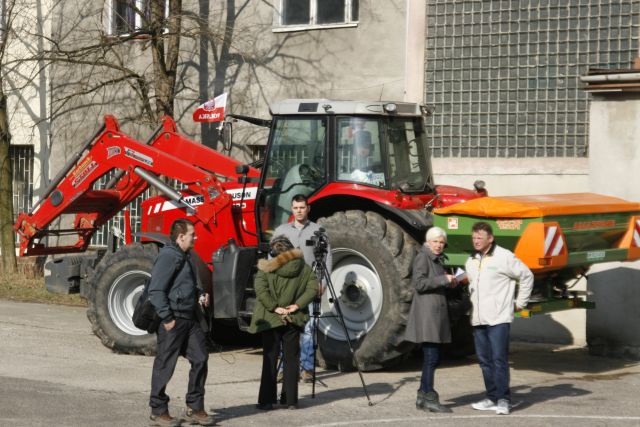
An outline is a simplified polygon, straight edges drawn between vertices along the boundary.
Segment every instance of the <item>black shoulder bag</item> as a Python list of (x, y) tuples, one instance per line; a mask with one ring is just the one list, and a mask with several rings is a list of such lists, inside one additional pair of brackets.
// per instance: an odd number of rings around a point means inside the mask
[[(136, 327), (149, 333), (149, 334), (156, 333), (161, 321), (160, 317), (157, 314), (155, 308), (149, 299), (149, 291), (150, 278), (146, 278), (144, 285), (144, 289), (137, 302), (132, 315), (132, 321)], [(177, 275), (182, 269), (184, 267), (185, 259), (183, 258), (178, 269), (174, 273), (171, 280), (171, 286), (169, 290), (173, 287), (174, 282)]]

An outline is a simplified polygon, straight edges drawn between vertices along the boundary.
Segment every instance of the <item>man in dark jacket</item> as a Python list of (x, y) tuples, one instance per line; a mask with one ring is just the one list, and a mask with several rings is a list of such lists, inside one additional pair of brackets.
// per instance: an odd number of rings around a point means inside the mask
[(152, 268), (149, 290), (149, 298), (161, 320), (157, 333), (157, 353), (154, 361), (149, 404), (151, 408), (151, 425), (162, 426), (178, 426), (182, 421), (171, 416), (168, 410), (169, 396), (165, 393), (166, 387), (173, 374), (179, 354), (185, 356), (191, 364), (187, 394), (185, 399), (187, 407), (184, 418), (192, 423), (203, 425), (214, 425), (214, 419), (204, 411), (205, 384), (208, 371), (208, 352), (204, 333), (197, 318), (198, 304), (209, 306), (209, 295), (197, 287), (196, 273), (189, 254), (195, 243), (195, 230), (192, 222), (185, 219), (178, 219), (172, 224), (170, 234), (171, 242), (161, 249)]

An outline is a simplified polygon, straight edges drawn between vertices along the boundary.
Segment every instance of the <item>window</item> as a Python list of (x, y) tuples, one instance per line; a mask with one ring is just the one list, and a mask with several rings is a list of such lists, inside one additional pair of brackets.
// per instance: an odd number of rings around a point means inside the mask
[(286, 31), (305, 29), (322, 28), (340, 26), (355, 26), (359, 18), (359, 5), (358, 0), (281, 0), (280, 5), (280, 11), (277, 21), (275, 30)]
[(305, 116), (303, 117), (289, 117), (277, 118), (271, 138), (269, 151), (263, 167), (265, 177), (260, 205), (261, 216), (260, 226), (266, 240), (270, 239), (270, 233), (279, 225), (287, 222), (291, 214), (291, 198), (297, 194), (311, 195), (326, 182), (325, 175), (326, 123), (324, 117)]
[[(113, 35), (126, 35), (141, 29), (150, 17), (151, 11), (151, 0), (107, 0), (106, 14), (107, 30), (108, 34)], [(168, 16), (168, 1), (164, 1), (165, 17)]]
[(29, 212), (32, 206), (33, 192), (33, 184), (34, 148), (30, 145), (10, 145), (9, 150), (9, 156), (12, 162), (13, 176), (13, 206), (15, 221), (19, 212)]

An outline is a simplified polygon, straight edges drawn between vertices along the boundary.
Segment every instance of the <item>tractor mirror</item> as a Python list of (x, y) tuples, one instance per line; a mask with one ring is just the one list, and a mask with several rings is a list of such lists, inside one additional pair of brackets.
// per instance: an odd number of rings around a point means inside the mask
[(226, 121), (224, 122), (223, 123), (222, 136), (223, 142), (223, 146), (226, 151), (230, 151), (232, 147), (232, 136), (233, 132), (232, 127), (232, 122), (228, 122)]

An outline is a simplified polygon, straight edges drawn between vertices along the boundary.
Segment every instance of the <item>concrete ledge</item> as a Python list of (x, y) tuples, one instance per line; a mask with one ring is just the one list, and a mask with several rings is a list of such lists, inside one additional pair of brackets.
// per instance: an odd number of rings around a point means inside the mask
[(510, 159), (444, 158), (439, 158), (432, 161), (436, 185), (453, 185), (465, 188), (472, 188), (474, 181), (480, 179), (485, 181), (490, 195), (495, 196), (545, 194), (589, 192), (589, 164), (587, 158), (530, 158)]

